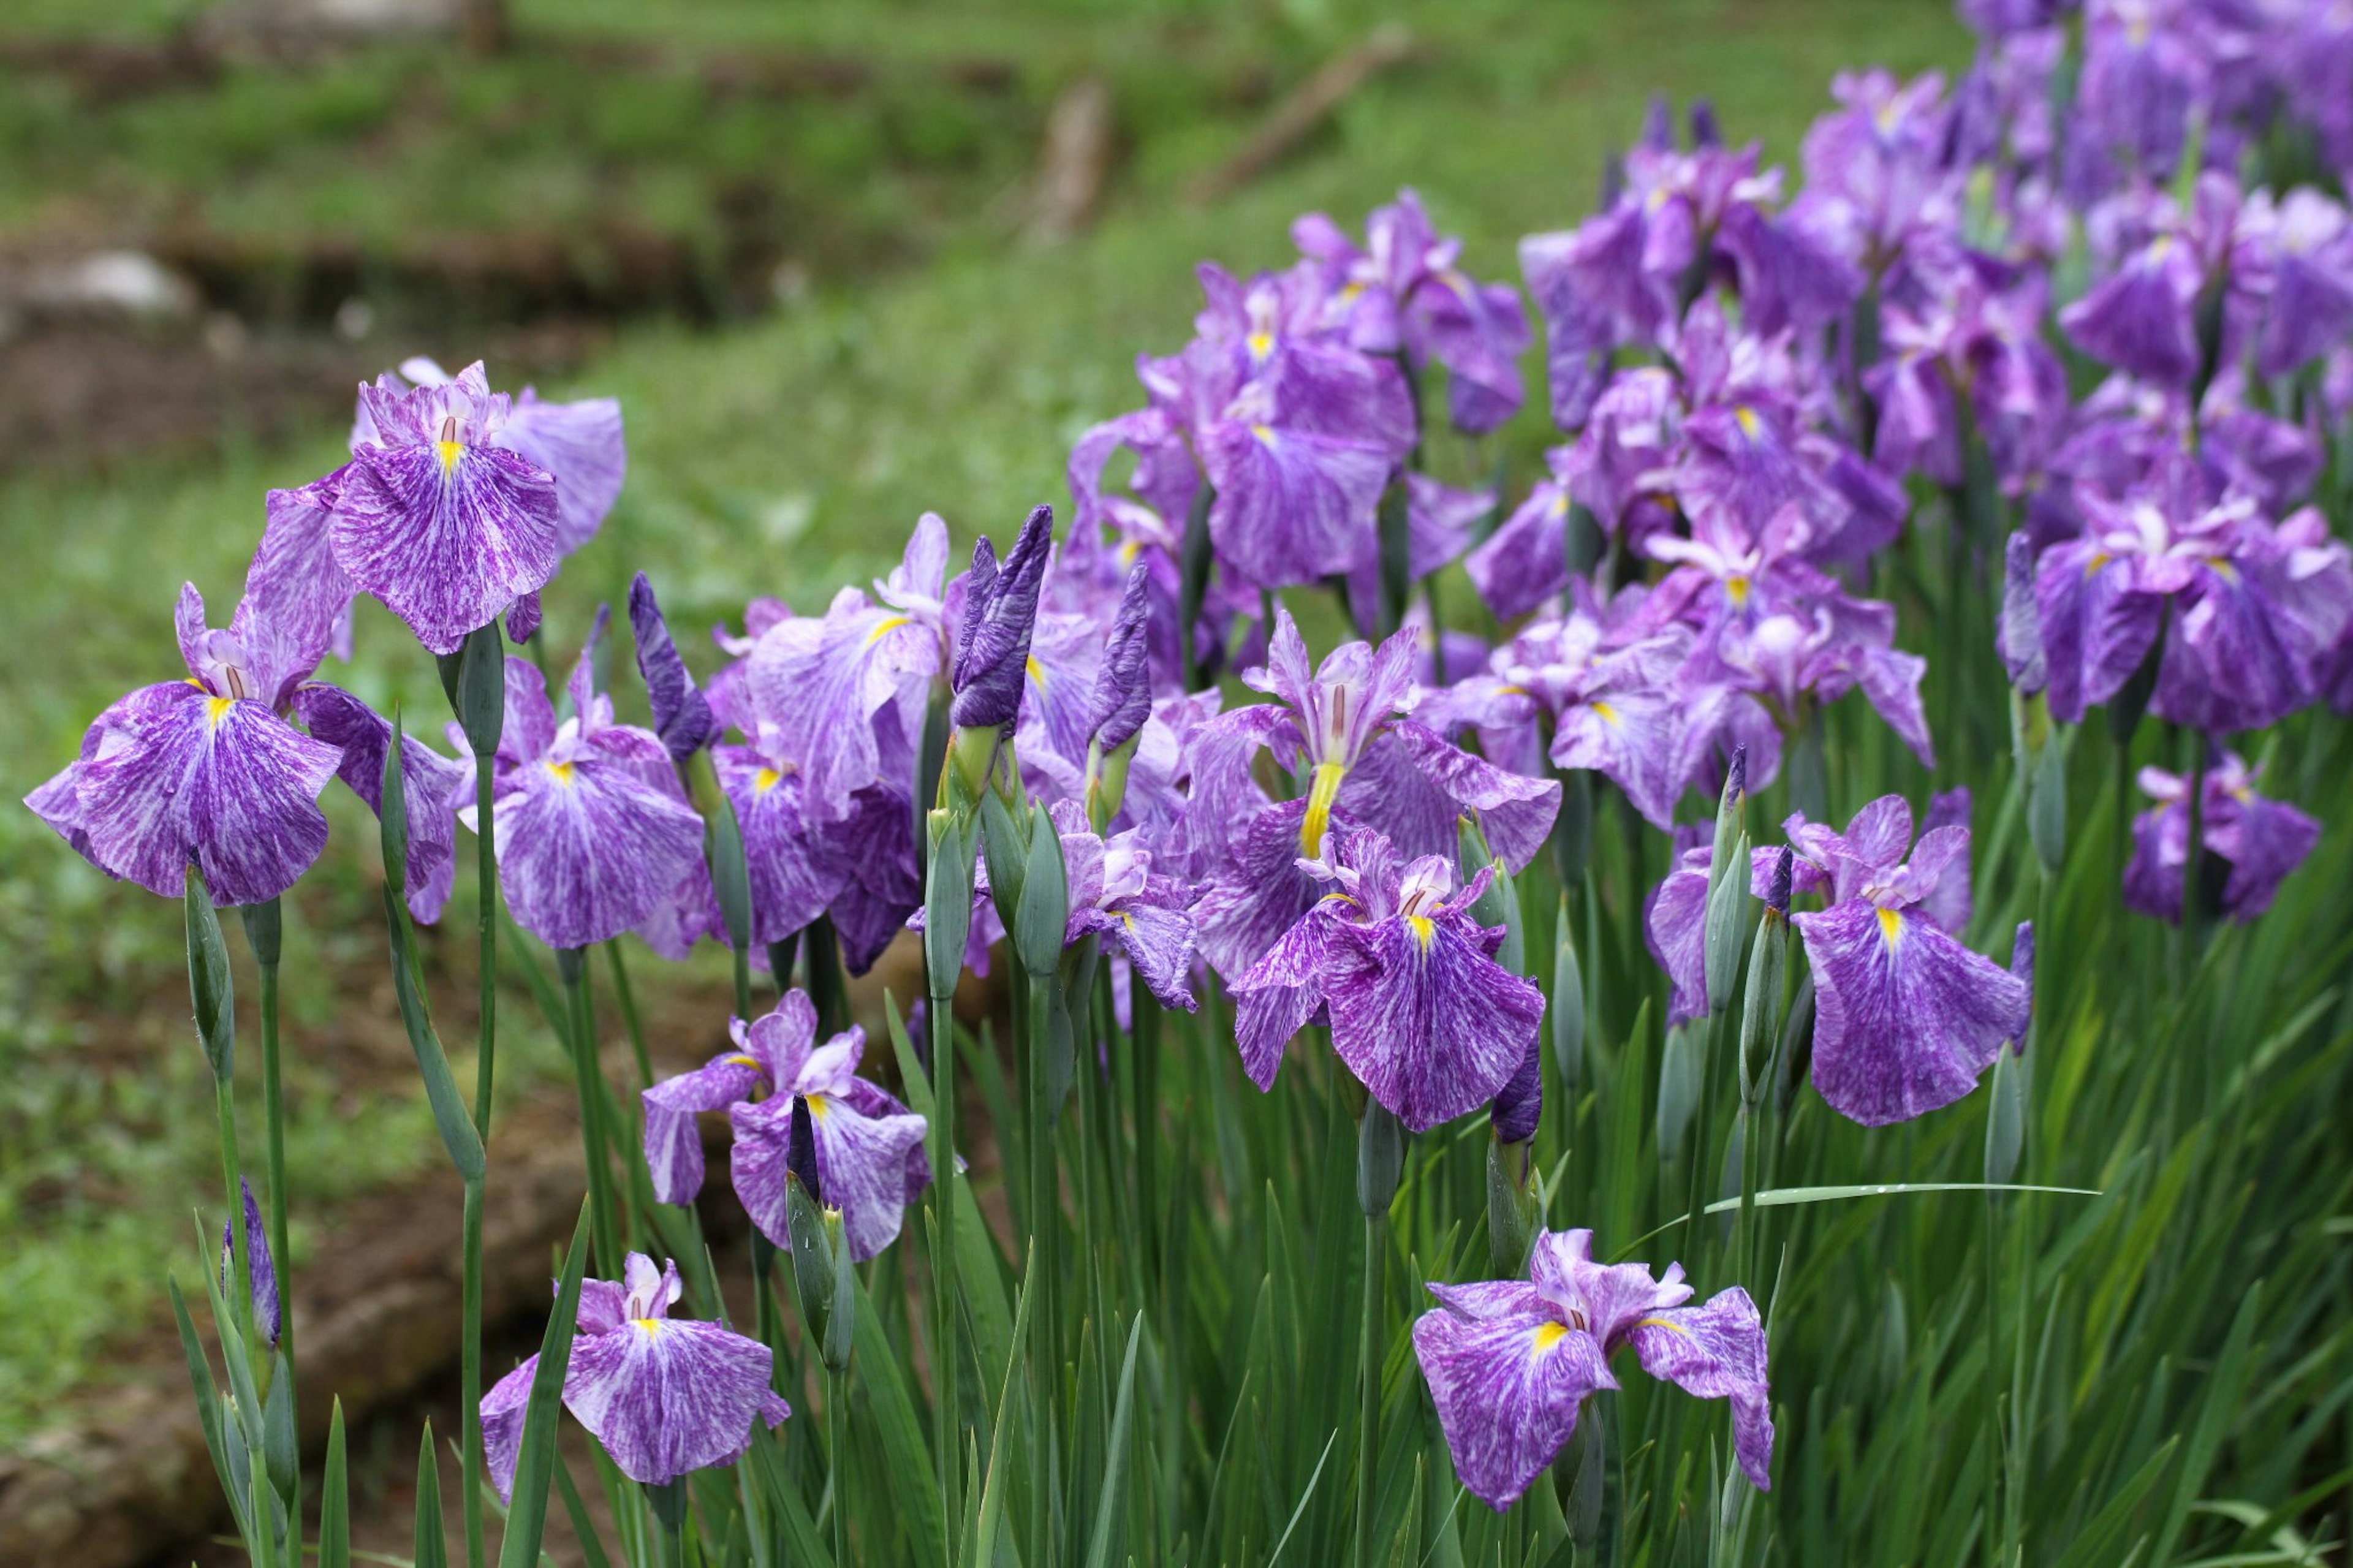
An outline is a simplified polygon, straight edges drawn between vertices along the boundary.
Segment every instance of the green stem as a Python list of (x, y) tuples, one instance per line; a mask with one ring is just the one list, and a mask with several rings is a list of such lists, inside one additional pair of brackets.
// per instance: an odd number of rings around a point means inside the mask
[(934, 1205), (932, 1263), (934, 1311), (932, 1356), (936, 1394), (934, 1417), (948, 1568), (954, 1567), (962, 1515), (960, 1493), (965, 1443), (958, 1391), (960, 1362), (956, 1333), (958, 1305), (953, 1207), (955, 1186), (954, 1131), (955, 1109), (954, 1000), (952, 995), (929, 997), (926, 1011), (934, 1108), (931, 1156)]
[[(280, 1019), (280, 966), (274, 955), (259, 964), (269, 1223), (270, 1247), (283, 1301), (288, 1298), (287, 1285), (290, 1276), (290, 1257), (288, 1239), (288, 1203), (285, 1167)], [(281, 1311), (281, 1342), (291, 1358), (292, 1329), (290, 1311)]]
[(601, 1279), (618, 1278), (623, 1258), (610, 1187), (602, 1104), (604, 1089), (598, 1059), (592, 1005), (588, 991), (585, 949), (566, 949), (557, 955), (570, 1001), (572, 1051), (580, 1109), (584, 1155), (591, 1211), (592, 1244)]
[(829, 915), (820, 915), (806, 931), (806, 967), (810, 998), (818, 1015), (820, 1038), (828, 1038), (849, 1027), (848, 999), (838, 937)]
[(830, 1374), (828, 1381), (827, 1415), (832, 1500), (832, 1529), (835, 1563), (839, 1568), (850, 1564), (846, 1487), (848, 1465), (848, 1373), (846, 1369)]
[(479, 1025), (476, 1092), (473, 1110), (476, 1131), (487, 1146), (492, 1099), (495, 1058), (497, 918), (499, 893), (495, 848), (494, 782), (492, 758), (477, 755), (477, 773), (479, 973)]
[(1385, 1215), (1366, 1215), (1359, 1352), (1360, 1432), (1354, 1558), (1355, 1568), (1366, 1568), (1372, 1560), (1374, 1499), (1378, 1454), (1379, 1390), (1381, 1369), (1378, 1352), (1383, 1268), (1385, 1261)]
[[(654, 1079), (640, 1015), (635, 1002), (620, 941), (615, 940), (605, 943), (619, 1007), (630, 1044), (641, 1089), (651, 1087)], [(739, 954), (739, 968), (743, 961)]]
[(466, 1182), (463, 1194), (461, 1309), (461, 1426), (465, 1436), (461, 1447), (465, 1496), (463, 1504), (470, 1563), (484, 1560), (485, 1542), (482, 1495), (486, 1479), (486, 1461), (479, 1414), (481, 1402), (483, 1181), (479, 1177)]
[(248, 1351), (248, 1361), (258, 1368), (267, 1363), (266, 1356), (257, 1355), (251, 1294), (251, 1260), (244, 1215), (233, 1085), (227, 1077), (216, 1078), (216, 1129), (221, 1160), (233, 1266), (229, 1306)]

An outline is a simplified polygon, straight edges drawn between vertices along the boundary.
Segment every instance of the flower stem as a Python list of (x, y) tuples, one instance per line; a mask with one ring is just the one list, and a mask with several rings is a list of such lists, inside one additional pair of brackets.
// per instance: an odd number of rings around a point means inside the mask
[(650, 1088), (654, 1080), (640, 1016), (635, 1002), (633, 989), (628, 977), (620, 942), (615, 940), (605, 944), (607, 952), (617, 1000), (639, 1079), (639, 1089)]
[(622, 1261), (618, 1232), (609, 1184), (603, 1112), (604, 1086), (597, 1057), (594, 1017), (588, 988), (585, 949), (569, 949), (559, 952), (558, 962), (570, 1000), (572, 1047), (581, 1119), (584, 1155), (590, 1202), (593, 1247), (601, 1278), (617, 1278)]
[(835, 1564), (850, 1564), (846, 1490), (848, 1469), (848, 1373), (846, 1369), (830, 1373), (828, 1382), (827, 1414), (832, 1501), (832, 1528)]
[(476, 1091), (473, 1110), (476, 1131), (487, 1145), (494, 1080), (495, 1047), (497, 924), (499, 892), (495, 848), (494, 771), (491, 757), (478, 757), (476, 769), (478, 835), (479, 1025)]
[(955, 1167), (955, 1033), (952, 995), (930, 997), (925, 1014), (930, 1043), (934, 1114), (931, 1155), (934, 1205), (932, 1280), (934, 1299), (933, 1356), (935, 1395), (934, 1418), (948, 1568), (953, 1568), (962, 1517), (960, 1493), (963, 1460), (963, 1434), (958, 1388), (960, 1363), (956, 1334), (958, 1304), (954, 1226)]
[(485, 1458), (480, 1418), (481, 1388), (483, 1180), (478, 1177), (466, 1182), (463, 1194), (461, 1309), (461, 1450), (465, 1494), (463, 1507), (470, 1564), (484, 1562), (486, 1551), (481, 1496), (485, 1479)]
[(1365, 1224), (1365, 1250), (1359, 1353), (1360, 1394), (1360, 1440), (1356, 1510), (1354, 1568), (1366, 1568), (1372, 1560), (1372, 1531), (1378, 1450), (1378, 1427), (1381, 1368), (1378, 1351), (1383, 1267), (1385, 1260), (1385, 1214), (1367, 1214)]

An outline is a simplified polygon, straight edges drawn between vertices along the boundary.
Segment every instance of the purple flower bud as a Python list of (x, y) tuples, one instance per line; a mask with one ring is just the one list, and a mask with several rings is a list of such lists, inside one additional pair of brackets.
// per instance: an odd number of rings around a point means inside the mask
[(1790, 911), (1794, 855), (1788, 846), (1778, 847), (1766, 902), (1775, 914), (1786, 919)]
[[(2035, 954), (2035, 938), (2032, 921), (2021, 921), (2017, 928), (2009, 968), (2011, 974), (2026, 985), (2031, 1008), (2034, 976)], [(2013, 1054), (2023, 1055), (2029, 1037), (2027, 1031), (2022, 1030), (2012, 1041)]]
[(1147, 635), (1149, 567), (1140, 560), (1129, 573), (1104, 649), (1091, 705), (1091, 729), (1103, 752), (1110, 753), (1134, 736), (1150, 714), (1152, 700)]
[(708, 701), (697, 688), (669, 633), (649, 579), (640, 571), (632, 581), (628, 604), (638, 666), (649, 695), (655, 731), (674, 762), (683, 762), (714, 740), (718, 728)]
[(1491, 1126), (1496, 1141), (1506, 1143), (1525, 1143), (1535, 1136), (1543, 1109), (1543, 1089), (1541, 1070), (1541, 1037), (1532, 1037), (1516, 1070), (1491, 1104)]
[[(275, 1348), (280, 1341), (282, 1322), (280, 1298), (273, 1258), (261, 1213), (248, 1181), (240, 1177), (248, 1265), (248, 1277), (255, 1326), (269, 1347)], [(224, 1294), (233, 1289), (234, 1244), (227, 1224), (223, 1229), (221, 1282)]]
[(1688, 112), (1691, 146), (1695, 150), (1721, 147), (1724, 143), (1721, 128), (1711, 101), (1704, 97), (1694, 100)]
[(1042, 505), (1032, 510), (1001, 567), (986, 538), (976, 544), (966, 592), (962, 635), (951, 671), (953, 723), (963, 729), (997, 729), (1012, 723), (1018, 715), (1043, 574), (1050, 547), (1053, 516), (1051, 507)]
[(1737, 809), (1745, 801), (1747, 792), (1747, 747), (1745, 742), (1735, 746), (1729, 767), (1727, 780), (1724, 793), (1724, 800), (1732, 809)]
[(824, 1198), (817, 1164), (813, 1121), (807, 1096), (796, 1096), (792, 1108), (786, 1153), (786, 1171), (788, 1178), (798, 1183), (813, 1200), (822, 1205)]

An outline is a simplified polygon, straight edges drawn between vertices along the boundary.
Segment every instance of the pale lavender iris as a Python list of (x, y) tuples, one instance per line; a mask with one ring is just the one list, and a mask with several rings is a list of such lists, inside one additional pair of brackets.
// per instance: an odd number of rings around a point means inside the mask
[[(1960, 943), (1938, 921), (1967, 910), (1943, 884), (1965, 874), (1970, 829), (1958, 821), (1931, 828), (1913, 846), (1911, 810), (1902, 797), (1889, 795), (1863, 807), (1842, 834), (1794, 814), (1784, 826), (1796, 857), (1795, 891), (1824, 894), (1828, 908), (1794, 916), (1817, 989), (1812, 1081), (1831, 1107), (1863, 1125), (1883, 1125), (1920, 1116), (1966, 1097), (2005, 1043), (2026, 1027), (2030, 1001), (2026, 983)], [(1759, 886), (1772, 875), (1771, 850), (1758, 849), (1752, 874)]]
[(317, 858), (328, 839), (327, 821), (317, 802), (343, 755), (338, 747), (303, 733), (288, 721), (295, 691), (315, 666), (324, 647), (291, 646), (259, 614), (250, 590), (227, 630), (207, 629), (202, 598), (191, 583), (182, 588), (174, 617), (187, 679), (139, 688), (108, 707), (86, 731), (78, 759), (26, 797), (26, 805), (101, 871), (173, 899), (183, 895), (186, 868), (196, 866), (214, 900), (221, 906), (265, 902), (282, 894)]
[[(578, 949), (638, 929), (660, 950), (677, 957), (710, 929), (715, 914), (703, 853), (703, 823), (684, 795), (667, 748), (652, 731), (614, 723), (610, 699), (593, 688), (594, 638), (583, 650), (568, 687), (573, 710), (559, 725), (538, 668), (528, 660), (510, 657), (506, 669), (507, 713), (498, 753), (493, 806), (501, 883), (518, 922), (557, 950)], [(472, 825), (475, 808), (469, 805), (461, 818)]]
[[(406, 899), (414, 919), (428, 924), (439, 919), (454, 885), (457, 810), (470, 798), (474, 773), (470, 754), (460, 745), (458, 761), (442, 755), (417, 736), (404, 734), (402, 745), (403, 794), (407, 812)], [(380, 816), (385, 754), (392, 742), (392, 725), (352, 693), (329, 684), (310, 681), (294, 689), (293, 708), (313, 738), (342, 749), (336, 773), (370, 809)]]
[(1321, 1012), (1328, 1016), (1334, 1050), (1371, 1095), (1411, 1131), (1420, 1131), (1486, 1106), (1504, 1089), (1535, 1043), (1544, 1006), (1542, 993), (1493, 961), (1504, 930), (1482, 928), (1469, 911), (1493, 877), (1488, 868), (1457, 889), (1451, 858), (1429, 855), (1403, 866), (1387, 838), (1367, 828), (1339, 828), (1328, 837), (1329, 855), (1303, 867), (1326, 891), (1232, 987), (1237, 1002), (1237, 1037), (1245, 1069), (1261, 1089), (1271, 1088), (1287, 1041)]
[(856, 1075), (865, 1040), (856, 1026), (819, 1045), (816, 1010), (805, 993), (794, 989), (780, 998), (775, 1010), (755, 1020), (730, 1022), (734, 1048), (696, 1069), (645, 1089), (645, 1152), (657, 1200), (672, 1204), (691, 1203), (703, 1184), (704, 1160), (695, 1113), (726, 1110), (734, 1130), (732, 1184), (759, 1230), (781, 1249), (790, 1250), (786, 1177), (794, 1107), (806, 1102), (814, 1145), (818, 1190), (827, 1207), (839, 1210), (852, 1258), (862, 1261), (878, 1254), (899, 1236), (905, 1206), (918, 1200), (932, 1174), (923, 1145), (926, 1122), (885, 1090)]
[[(789, 1405), (770, 1389), (773, 1355), (768, 1347), (714, 1322), (670, 1317), (682, 1289), (674, 1261), (659, 1269), (644, 1254), (628, 1254), (623, 1281), (583, 1280), (574, 1338), (562, 1387), (563, 1405), (595, 1436), (621, 1473), (644, 1485), (663, 1485), (698, 1469), (730, 1464), (748, 1450), (756, 1422), (774, 1427), (790, 1416)], [(499, 1381), (483, 1397), (479, 1414), (489, 1472), (501, 1500), (511, 1499), (537, 1355), (533, 1355)]]
[[(2224, 918), (2243, 921), (2256, 918), (2269, 908), (2279, 886), (2304, 860), (2319, 839), (2320, 824), (2293, 805), (2258, 795), (2254, 788), (2259, 773), (2234, 753), (2223, 752), (2204, 777), (2200, 825), (2201, 854), (2219, 862), (2220, 886), (2200, 889)], [(2123, 896), (2127, 908), (2174, 923), (2181, 919), (2190, 827), (2190, 780), (2147, 767), (2138, 775), (2140, 789), (2158, 804), (2134, 818), (2134, 853), (2124, 873)]]
[(1679, 1263), (1659, 1279), (1641, 1263), (1609, 1265), (1594, 1261), (1590, 1230), (1541, 1234), (1535, 1244), (1527, 1280), (1428, 1286), (1441, 1304), (1416, 1321), (1414, 1344), (1460, 1480), (1498, 1512), (1512, 1506), (1567, 1445), (1588, 1395), (1620, 1386), (1609, 1363), (1619, 1352), (1630, 1346), (1644, 1371), (1700, 1398), (1727, 1400), (1733, 1415), (1733, 1454), (1749, 1481), (1767, 1490), (1774, 1434), (1769, 1407), (1766, 1333), (1754, 1302), (1736, 1286), (1695, 1307)]

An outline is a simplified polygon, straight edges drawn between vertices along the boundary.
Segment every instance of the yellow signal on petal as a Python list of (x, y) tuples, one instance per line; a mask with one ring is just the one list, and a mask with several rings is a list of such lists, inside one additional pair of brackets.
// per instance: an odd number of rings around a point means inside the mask
[(1876, 914), (1885, 942), (1891, 947), (1896, 944), (1902, 937), (1904, 926), (1903, 917), (1899, 910), (1884, 908), (1878, 908)]
[(1758, 416), (1751, 405), (1740, 405), (1735, 410), (1736, 419), (1743, 435), (1752, 441), (1758, 437), (1760, 426)]
[(1042, 689), (1047, 682), (1046, 671), (1033, 654), (1025, 658), (1025, 668), (1028, 677)]
[(1434, 925), (1429, 917), (1419, 915), (1408, 915), (1406, 921), (1419, 951), (1425, 953), (1430, 950), (1434, 938)]
[(465, 451), (464, 444), (455, 440), (444, 439), (435, 442), (437, 454), (445, 477), (452, 472)]
[(783, 775), (777, 769), (764, 766), (755, 774), (753, 782), (755, 794), (764, 795), (777, 785), (781, 781)]
[(1556, 1321), (1546, 1321), (1537, 1327), (1531, 1335), (1532, 1350), (1539, 1353), (1550, 1350), (1567, 1337), (1570, 1331), (1567, 1325)]
[(632, 1321), (634, 1326), (651, 1335), (659, 1334), (664, 1325), (662, 1321), (651, 1318), (638, 1318)]
[(891, 632), (911, 624), (910, 618), (903, 616), (884, 618), (869, 636), (866, 646), (871, 647)]
[(574, 764), (569, 762), (552, 762), (544, 764), (549, 774), (559, 784), (568, 786), (574, 782)]
[(1313, 857), (1320, 854), (1322, 842), (1329, 825), (1331, 810), (1346, 773), (1345, 763), (1324, 762), (1316, 765), (1301, 830), (1301, 847), (1303, 854)]
[(812, 1093), (802, 1096), (813, 1118), (821, 1121), (827, 1117), (829, 1110), (826, 1097), (820, 1094)]
[(1606, 723), (1617, 727), (1621, 721), (1620, 717), (1613, 706), (1605, 701), (1596, 701), (1590, 704), (1591, 710)]
[(206, 705), (206, 721), (208, 729), (216, 730), (233, 706), (236, 700), (232, 698), (214, 696), (208, 699)]

